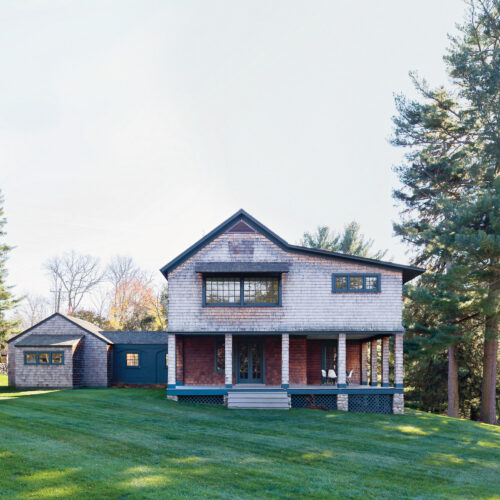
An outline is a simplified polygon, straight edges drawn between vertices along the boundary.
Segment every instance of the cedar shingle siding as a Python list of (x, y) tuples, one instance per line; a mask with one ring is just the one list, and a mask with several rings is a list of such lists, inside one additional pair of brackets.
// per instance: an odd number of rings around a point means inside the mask
[[(8, 377), (9, 385), (19, 387), (56, 387), (67, 388), (76, 386), (99, 387), (105, 387), (109, 384), (107, 359), (108, 355), (108, 346), (106, 342), (86, 331), (61, 315), (54, 315), (9, 342), (8, 355)], [(63, 348), (46, 346), (42, 347), (16, 347), (16, 344), (22, 341), (27, 335), (58, 335), (67, 337), (68, 335), (83, 336), (82, 340), (77, 344), (76, 348), (68, 347)], [(24, 365), (24, 351), (36, 352), (59, 351), (64, 351), (64, 364), (47, 366), (41, 365)]]
[[(393, 331), (402, 329), (402, 272), (342, 261), (286, 252), (260, 233), (223, 233), (210, 243), (169, 273), (168, 330), (172, 332), (185, 331), (261, 331), (368, 330)], [(202, 274), (194, 272), (197, 263), (212, 262), (285, 262), (289, 264), (289, 273), (282, 273), (282, 307), (202, 307)], [(381, 293), (332, 293), (332, 273), (371, 273), (381, 274)]]

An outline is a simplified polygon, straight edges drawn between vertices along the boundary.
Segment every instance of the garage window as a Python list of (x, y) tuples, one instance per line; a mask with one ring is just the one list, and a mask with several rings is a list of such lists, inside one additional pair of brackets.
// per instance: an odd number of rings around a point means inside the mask
[(129, 367), (139, 367), (139, 353), (137, 352), (129, 352), (127, 353), (126, 354), (126, 366)]
[(48, 352), (38, 351), (40, 352), (24, 352), (24, 364), (29, 365), (64, 365), (64, 352), (60, 351)]

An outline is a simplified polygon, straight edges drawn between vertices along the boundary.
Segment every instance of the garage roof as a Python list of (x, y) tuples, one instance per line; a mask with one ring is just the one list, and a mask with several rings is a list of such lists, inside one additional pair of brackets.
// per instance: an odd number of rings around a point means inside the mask
[(112, 342), (115, 344), (147, 344), (151, 345), (158, 344), (168, 344), (168, 334), (163, 331), (102, 331), (101, 333)]
[(76, 345), (83, 337), (83, 335), (60, 335), (38, 334), (31, 334), (15, 344), (16, 347), (70, 347)]

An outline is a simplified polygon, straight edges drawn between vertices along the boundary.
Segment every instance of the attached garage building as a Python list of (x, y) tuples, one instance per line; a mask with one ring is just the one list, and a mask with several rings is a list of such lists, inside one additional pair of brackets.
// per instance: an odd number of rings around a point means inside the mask
[(102, 333), (113, 342), (112, 357), (112, 385), (167, 385), (168, 371), (168, 336), (166, 332), (150, 331), (118, 331), (110, 332), (106, 331)]
[(66, 315), (55, 313), (36, 325), (8, 340), (8, 374), (9, 386), (30, 388), (41, 387), (53, 388), (106, 387), (110, 385), (165, 385), (167, 381), (168, 351), (167, 333), (155, 331), (103, 331), (91, 323)]

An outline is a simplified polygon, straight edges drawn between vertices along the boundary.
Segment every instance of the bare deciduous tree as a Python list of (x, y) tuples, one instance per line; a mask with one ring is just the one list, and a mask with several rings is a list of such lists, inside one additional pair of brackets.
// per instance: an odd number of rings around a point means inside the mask
[(50, 301), (45, 297), (41, 295), (31, 294), (27, 294), (23, 299), (18, 310), (19, 316), (22, 322), (22, 328), (25, 329), (29, 328), (44, 319), (48, 314), (50, 310)]
[(55, 257), (46, 262), (44, 266), (52, 281), (53, 285), (52, 291), (55, 295), (54, 307), (56, 312), (59, 311), (62, 303), (66, 303), (66, 310), (68, 314), (74, 313), (82, 303), (83, 298), (97, 286), (103, 280), (103, 273), (100, 268), (99, 260), (89, 255), (80, 255), (73, 251), (59, 257)]

